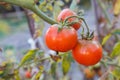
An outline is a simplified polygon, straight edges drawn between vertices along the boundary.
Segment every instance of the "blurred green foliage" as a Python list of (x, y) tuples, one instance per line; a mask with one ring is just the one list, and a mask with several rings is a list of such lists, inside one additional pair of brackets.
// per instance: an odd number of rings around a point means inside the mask
[(10, 28), (7, 22), (3, 21), (0, 21), (0, 37), (6, 34), (9, 34), (10, 30)]
[[(3, 37), (7, 36), (11, 34), (15, 34), (14, 33), (21, 30), (22, 28), (22, 31), (26, 29), (27, 29), (27, 22), (26, 24), (27, 21), (25, 17), (23, 17), (20, 19), (19, 19), (15, 16), (16, 17), (12, 17), (0, 18), (0, 39), (5, 38)], [(2, 16), (2, 15), (1, 14), (1, 16)]]

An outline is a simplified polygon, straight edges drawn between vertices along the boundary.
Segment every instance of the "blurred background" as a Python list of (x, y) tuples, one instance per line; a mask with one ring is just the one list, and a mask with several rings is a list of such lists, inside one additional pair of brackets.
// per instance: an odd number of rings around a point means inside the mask
[[(26, 51), (31, 50), (29, 49), (39, 48), (44, 51), (46, 57), (50, 53), (54, 53), (54, 51), (49, 50), (46, 46), (44, 42), (44, 36), (46, 31), (50, 25), (37, 16), (35, 13), (26, 9), (22, 8), (18, 6), (5, 3), (0, 3), (0, 47), (2, 51), (0, 54), (0, 64), (3, 64), (4, 61), (9, 61), (13, 63), (18, 64), (22, 58)], [(83, 17), (86, 21), (91, 31), (94, 30), (95, 32), (95, 38), (100, 41), (101, 44), (103, 39), (107, 34), (109, 34), (111, 30), (116, 29), (120, 29), (120, 19), (119, 15), (120, 11), (120, 8), (118, 8), (118, 5), (120, 5), (120, 2), (117, 4), (119, 0), (40, 0), (36, 0), (36, 4), (38, 5), (40, 10), (50, 17), (56, 20), (57, 15), (59, 14), (62, 9), (66, 8), (70, 8), (77, 13), (80, 11), (84, 12), (83, 13)], [(99, 80), (97, 79), (104, 80), (115, 80), (108, 77), (102, 76), (104, 73), (105, 67), (103, 70), (99, 63), (93, 68), (89, 67), (85, 67), (82, 65), (80, 65), (74, 61), (71, 61), (71, 63), (70, 70), (64, 74), (62, 72), (62, 68), (60, 67), (61, 63), (58, 63), (58, 67), (56, 72), (53, 71), (50, 75), (50, 71), (48, 70), (52, 69), (52, 70), (56, 69), (52, 67), (53, 68), (49, 67), (53, 64), (48, 64), (48, 62), (44, 62), (44, 67), (47, 71), (42, 74), (42, 77), (38, 80)], [(34, 67), (36, 66), (34, 65), (30, 65), (30, 66), (25, 66), (20, 72), (20, 76), (22, 76), (22, 80), (34, 80), (36, 79), (26, 78), (25, 75), (26, 68), (33, 71), (31, 74), (33, 74), (35, 70), (36, 72), (39, 71), (38, 67)], [(111, 52), (113, 46), (117, 40), (116, 38), (112, 37), (110, 40), (106, 41), (106, 45), (103, 46), (105, 50), (105, 54)], [(9, 78), (5, 79), (0, 78), (0, 80), (8, 80), (8, 79)], [(81, 32), (81, 28), (78, 32), (79, 33)], [(111, 76), (111, 73), (107, 75)], [(37, 36), (36, 40), (34, 38)], [(13, 80), (12, 77), (10, 80)], [(32, 70), (31, 67), (31, 66), (32, 66)]]

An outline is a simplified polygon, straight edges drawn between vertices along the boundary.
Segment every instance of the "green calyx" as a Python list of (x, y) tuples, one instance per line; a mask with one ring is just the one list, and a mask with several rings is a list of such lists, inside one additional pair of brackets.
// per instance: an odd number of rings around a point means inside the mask
[(85, 34), (81, 34), (82, 38), (82, 39), (87, 40), (92, 40), (94, 37), (94, 30), (93, 32)]

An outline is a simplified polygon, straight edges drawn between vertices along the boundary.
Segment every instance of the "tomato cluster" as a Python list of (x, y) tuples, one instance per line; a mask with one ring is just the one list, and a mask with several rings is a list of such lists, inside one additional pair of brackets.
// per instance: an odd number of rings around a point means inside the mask
[[(58, 16), (57, 20), (59, 24), (55, 24), (50, 27), (49, 28), (46, 33), (45, 36), (45, 40), (47, 47), (53, 50), (60, 52), (65, 52), (71, 50), (72, 50), (72, 54), (74, 59), (80, 64), (82, 64), (86, 66), (94, 65), (95, 64), (99, 62), (102, 57), (102, 48), (100, 44), (95, 40), (88, 40), (87, 38), (83, 39), (78, 39), (77, 30), (80, 28), (81, 24), (81, 20), (80, 20), (76, 17), (70, 17), (73, 16), (77, 16), (77, 14), (69, 9), (66, 9), (62, 10)], [(74, 21), (79, 21), (73, 24), (69, 25), (68, 24), (73, 22)]]

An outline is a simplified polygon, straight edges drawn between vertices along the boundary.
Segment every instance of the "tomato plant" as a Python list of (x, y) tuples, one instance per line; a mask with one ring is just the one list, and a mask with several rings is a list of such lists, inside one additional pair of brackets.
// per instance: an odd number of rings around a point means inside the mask
[[(77, 14), (71, 10), (69, 9), (63, 9), (59, 14), (57, 18), (57, 20), (58, 22), (63, 21), (67, 18), (69, 17), (72, 16), (76, 16)], [(78, 21), (78, 22), (72, 25), (73, 28), (77, 30), (80, 28), (81, 24), (81, 20)], [(72, 22), (78, 19), (74, 18), (69, 18), (68, 21), (68, 22)]]
[(88, 66), (93, 65), (99, 62), (102, 57), (102, 48), (100, 44), (96, 41), (92, 40), (93, 41), (89, 40), (91, 41), (87, 40), (79, 40), (76, 46), (75, 47), (74, 49), (73, 47), (72, 53), (73, 57), (77, 62), (86, 66)]
[(54, 24), (56, 25), (52, 25), (51, 28), (50, 26), (46, 33), (45, 38), (46, 45), (49, 47), (47, 48), (49, 48), (56, 51), (65, 52), (70, 50), (76, 45), (77, 41), (77, 33), (75, 29), (71, 27), (62, 26), (64, 27), (59, 30), (59, 26), (61, 25)]
[[(8, 61), (4, 67), (4, 65), (0, 65), (0, 80), (2, 79), (7, 80), (8, 78), (11, 80), (21, 80), (21, 69), (19, 69), (24, 67), (22, 66), (28, 66), (33, 68), (33, 72), (36, 71), (37, 73), (31, 75), (31, 71), (29, 71), (25, 72), (24, 76), (29, 79), (36, 80), (40, 79), (41, 80), (48, 80), (52, 78), (50, 78), (52, 75), (53, 79), (51, 80), (57, 80), (61, 79), (64, 80), (68, 80), (67, 75), (67, 74), (72, 67), (73, 71), (76, 66), (71, 66), (71, 61), (72, 63), (74, 59), (75, 60), (80, 64), (84, 65), (85, 66), (91, 66), (89, 67), (83, 67), (79, 66), (84, 75), (83, 75), (85, 79), (84, 80), (96, 78), (96, 74), (98, 79), (101, 80), (119, 80), (120, 78), (120, 45), (120, 38), (119, 34), (120, 34), (119, 24), (120, 8), (118, 5), (120, 4), (120, 0), (106, 0), (107, 1), (101, 0), (91, 0), (92, 2), (91, 3), (95, 12), (95, 14), (91, 15), (91, 10), (86, 9), (87, 14), (85, 14), (86, 17), (88, 21), (92, 21), (94, 15), (96, 22), (97, 27), (96, 25), (95, 31), (92, 31), (93, 27), (93, 21), (91, 27), (89, 28), (86, 22), (81, 14), (82, 10), (76, 8), (82, 8), (80, 4), (80, 6), (78, 6), (79, 2), (83, 2), (82, 4), (88, 1), (84, 0), (22, 0), (0, 0), (0, 4), (3, 7), (7, 8), (12, 5), (17, 5), (21, 7), (24, 7), (25, 13), (26, 14), (31, 34), (31, 40), (30, 38), (28, 42), (31, 44), (31, 49), (27, 51), (25, 55), (21, 59), (20, 63), (17, 62), (17, 58), (15, 62), (11, 60), (15, 60), (12, 54), (12, 59), (10, 56), (6, 57)], [(44, 21), (45, 21), (52, 25), (48, 29), (45, 35), (45, 42), (48, 48), (49, 48), (57, 52), (57, 54), (53, 55), (51, 50), (46, 52), (46, 48), (38, 37), (43, 38), (42, 33), (42, 32), (46, 25), (46, 22), (44, 25)], [(51, 68), (50, 70), (46, 70), (46, 61), (44, 60), (48, 60), (49, 64), (47, 66)], [(79, 41), (77, 40), (78, 36), (77, 35), (77, 30), (81, 27), (82, 29), (79, 34), (79, 30), (78, 32), (79, 36)], [(70, 6), (64, 6), (64, 2), (69, 3), (68, 1), (70, 1)], [(9, 50), (4, 53), (9, 53), (11, 56), (12, 52)], [(63, 74), (59, 71), (59, 67), (63, 68), (62, 69)], [(113, 10), (113, 14), (108, 14), (110, 10)], [(46, 79), (46, 74), (43, 73), (50, 73), (50, 77), (48, 75)], [(78, 14), (73, 11), (71, 11), (75, 9), (77, 11), (79, 11)], [(96, 41), (94, 40), (99, 40), (101, 44), (101, 45)], [(100, 60), (100, 64), (96, 66), (95, 64), (99, 62)], [(48, 54), (47, 57), (44, 53), (44, 52)], [(18, 12), (18, 8), (14, 6), (12, 6), (16, 8)], [(57, 62), (61, 63), (61, 67)], [(71, 77), (68, 79), (72, 79), (71, 75), (68, 75)], [(53, 20), (52, 18), (56, 19), (57, 21)], [(68, 50), (72, 50), (72, 54), (71, 56), (71, 51)], [(114, 4), (110, 6), (108, 5), (110, 4)], [(5, 10), (0, 7), (1, 8), (0, 10)], [(66, 9), (64, 9), (66, 7), (70, 7)], [(101, 51), (103, 47), (104, 51)], [(16, 47), (19, 48), (24, 48), (22, 47)], [(12, 51), (16, 54), (17, 52)], [(103, 64), (105, 66), (100, 66)], [(109, 1), (109, 4), (107, 4), (108, 1)], [(59, 76), (59, 75), (63, 75), (64, 76)], [(6, 14), (3, 16), (6, 18), (5, 16)], [(87, 17), (86, 15), (88, 15), (88, 19)], [(80, 24), (84, 23), (84, 25)], [(13, 68), (13, 64), (15, 64), (14, 66)], [(30, 11), (26, 10), (29, 9)], [(0, 51), (2, 51), (1, 48)], [(60, 10), (63, 9), (62, 11)], [(114, 47), (112, 46), (115, 45)], [(22, 49), (17, 49), (20, 50)], [(42, 49), (44, 50), (39, 50)], [(103, 53), (104, 55), (101, 54)], [(79, 79), (82, 80), (84, 79)]]

